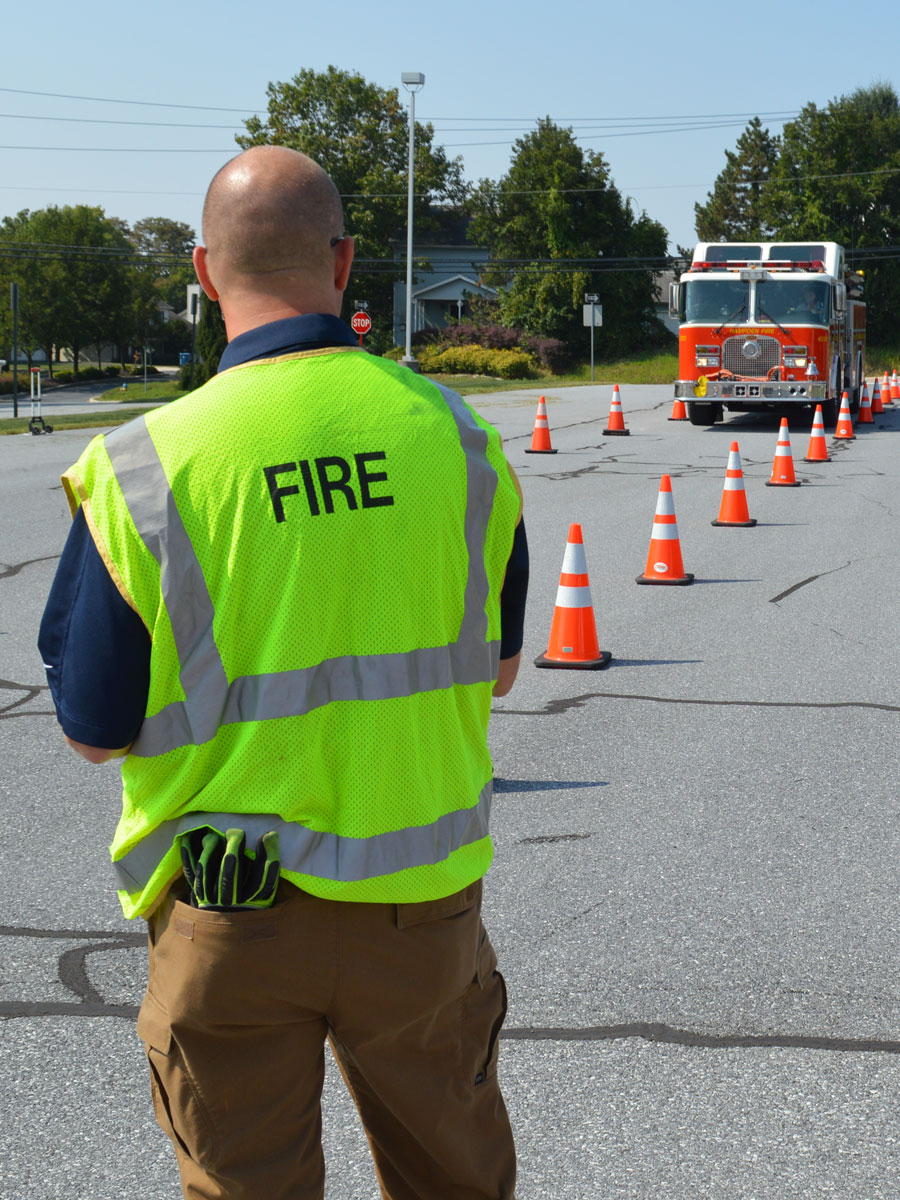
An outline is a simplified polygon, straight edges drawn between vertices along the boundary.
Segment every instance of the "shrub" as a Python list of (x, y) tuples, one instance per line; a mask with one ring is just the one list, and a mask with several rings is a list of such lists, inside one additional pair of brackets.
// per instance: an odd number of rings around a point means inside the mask
[(533, 378), (537, 373), (532, 359), (524, 351), (507, 349), (491, 349), (478, 345), (450, 346), (444, 349), (425, 347), (420, 357), (422, 369), (428, 372), (462, 374), (477, 374), (509, 379), (520, 379)]
[(57, 370), (53, 377), (56, 382), (69, 382), (73, 380), (74, 376), (74, 372), (71, 370)]
[(118, 377), (120, 373), (120, 367), (118, 366), (111, 365), (103, 368), (103, 375), (107, 377)]
[(573, 366), (575, 356), (570, 344), (559, 339), (539, 336), (531, 336), (523, 339), (522, 346), (529, 352), (548, 370), (553, 374), (561, 374)]

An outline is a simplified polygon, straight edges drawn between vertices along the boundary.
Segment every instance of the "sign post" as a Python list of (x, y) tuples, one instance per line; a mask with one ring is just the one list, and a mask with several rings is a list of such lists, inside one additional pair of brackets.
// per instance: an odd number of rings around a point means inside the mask
[(11, 292), (11, 303), (13, 322), (13, 351), (12, 355), (13, 363), (13, 416), (18, 418), (18, 314), (19, 310), (18, 293), (18, 282), (12, 282), (10, 286)]
[(362, 347), (363, 341), (363, 336), (372, 330), (372, 321), (365, 309), (356, 311), (351, 319), (350, 324), (354, 332), (358, 334), (360, 347)]
[(602, 327), (602, 306), (597, 303), (600, 295), (593, 293), (584, 293), (583, 326), (590, 326), (590, 350), (591, 372), (591, 382), (594, 383), (594, 327)]

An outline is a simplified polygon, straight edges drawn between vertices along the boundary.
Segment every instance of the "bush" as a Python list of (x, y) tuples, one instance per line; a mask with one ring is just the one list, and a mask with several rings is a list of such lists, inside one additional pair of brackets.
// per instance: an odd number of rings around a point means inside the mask
[(420, 357), (422, 369), (427, 372), (441, 373), (486, 375), (506, 379), (523, 379), (534, 378), (537, 374), (533, 360), (525, 351), (506, 349), (491, 349), (478, 345), (450, 346), (444, 349), (437, 347), (424, 347)]
[(120, 367), (118, 366), (111, 365), (103, 368), (103, 375), (107, 377), (118, 377), (120, 374)]
[(532, 336), (523, 339), (522, 346), (538, 360), (542, 366), (555, 375), (563, 374), (574, 365), (575, 356), (570, 344), (559, 339), (547, 337)]
[[(136, 376), (144, 377), (144, 368), (142, 363), (126, 367), (126, 372)], [(155, 366), (148, 364), (146, 371), (147, 376), (158, 375), (160, 371)]]

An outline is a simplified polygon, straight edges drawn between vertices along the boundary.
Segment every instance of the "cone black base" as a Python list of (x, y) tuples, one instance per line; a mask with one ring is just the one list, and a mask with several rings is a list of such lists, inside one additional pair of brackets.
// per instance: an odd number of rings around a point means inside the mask
[(686, 421), (689, 419), (686, 417), (670, 417), (666, 419), (669, 421)]
[(630, 431), (626, 429), (624, 430), (616, 430), (607, 428), (603, 431), (605, 435), (610, 436), (626, 436), (630, 435)]
[(524, 451), (527, 454), (553, 454), (557, 453), (557, 449), (541, 450), (534, 450), (529, 448)]
[(611, 652), (601, 650), (600, 657), (596, 659), (577, 661), (562, 661), (555, 659), (549, 659), (546, 655), (542, 655), (534, 660), (534, 666), (555, 669), (601, 669), (608, 665), (612, 658)]
[(828, 457), (818, 459), (814, 459), (805, 457), (801, 460), (806, 463), (811, 463), (828, 462), (833, 461), (829, 455)]
[(732, 521), (721, 521), (717, 519), (711, 522), (711, 525), (715, 527), (754, 527), (757, 523), (757, 519), (750, 519), (746, 522)]
[(800, 487), (802, 482), (798, 481), (781, 483), (776, 481), (775, 482), (771, 481), (766, 481), (765, 486), (780, 487)]
[(648, 577), (643, 575), (636, 577), (636, 582), (639, 584), (672, 586), (685, 585), (692, 583), (695, 576), (691, 573), (687, 573), (684, 577), (676, 579), (670, 579), (662, 577)]

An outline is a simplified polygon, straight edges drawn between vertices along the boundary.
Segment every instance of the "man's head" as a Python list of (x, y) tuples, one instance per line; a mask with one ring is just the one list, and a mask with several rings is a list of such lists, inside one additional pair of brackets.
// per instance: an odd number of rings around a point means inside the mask
[(308, 156), (281, 146), (254, 147), (226, 163), (211, 181), (204, 204), (202, 228), (204, 244), (194, 250), (194, 262), (202, 287), (211, 298), (219, 300), (230, 338), (267, 321), (306, 312), (339, 313), (342, 293), (347, 284), (353, 251), (352, 239), (343, 237), (343, 211), (338, 191), (326, 172)]

